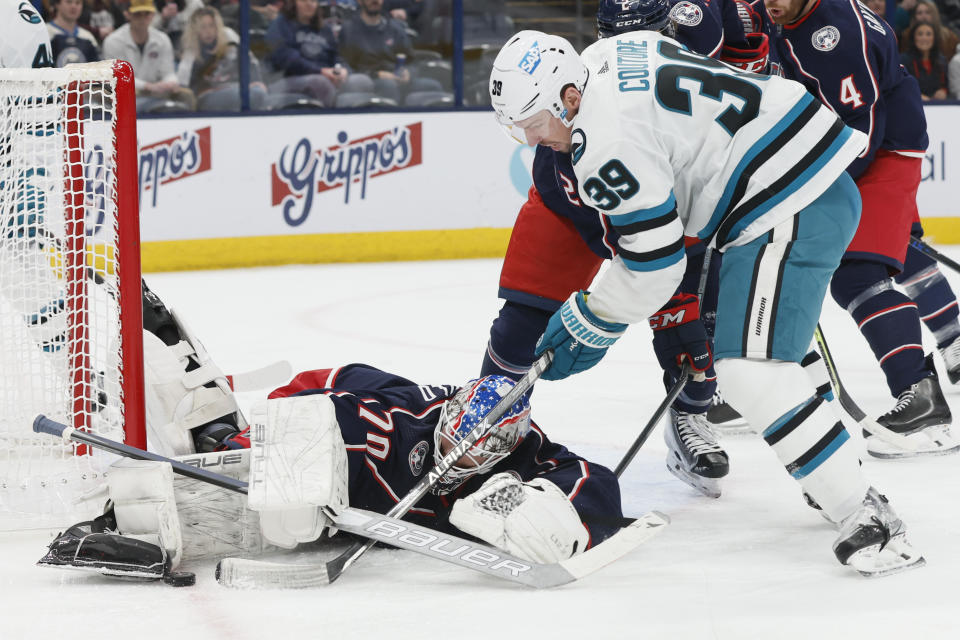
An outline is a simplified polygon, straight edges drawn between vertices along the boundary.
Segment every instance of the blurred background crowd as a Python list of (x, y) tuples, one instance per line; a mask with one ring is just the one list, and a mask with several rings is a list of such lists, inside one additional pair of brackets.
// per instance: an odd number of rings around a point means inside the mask
[[(533, 28), (565, 36), (580, 49), (594, 41), (596, 1), (453, 0), (250, 0), (246, 7), (237, 0), (32, 0), (47, 21), (56, 66), (112, 58), (127, 60), (135, 70), (139, 113), (252, 110), (480, 106), (488, 104), (486, 85), (491, 63), (504, 40), (518, 29)], [(903, 66), (918, 79), (925, 99), (960, 99), (960, 0), (902, 0), (897, 4), (871, 0), (865, 3), (890, 23), (899, 38)]]

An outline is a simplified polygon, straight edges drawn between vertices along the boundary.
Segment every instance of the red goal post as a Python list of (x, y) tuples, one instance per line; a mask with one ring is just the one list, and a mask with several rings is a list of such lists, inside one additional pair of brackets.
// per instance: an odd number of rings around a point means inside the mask
[(146, 444), (143, 390), (142, 326), (135, 91), (132, 68), (124, 61), (105, 61), (56, 69), (0, 69), (0, 529), (70, 525), (70, 518), (95, 515), (81, 498), (102, 485), (104, 470), (111, 460), (86, 448), (31, 432), (33, 418), (41, 412), (84, 431), (95, 432), (144, 448)]

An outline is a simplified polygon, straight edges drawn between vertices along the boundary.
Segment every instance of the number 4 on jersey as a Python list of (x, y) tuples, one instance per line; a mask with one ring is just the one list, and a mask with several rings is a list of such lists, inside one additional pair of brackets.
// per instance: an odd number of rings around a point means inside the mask
[(854, 109), (858, 108), (864, 104), (861, 93), (857, 89), (852, 74), (841, 79), (840, 101)]

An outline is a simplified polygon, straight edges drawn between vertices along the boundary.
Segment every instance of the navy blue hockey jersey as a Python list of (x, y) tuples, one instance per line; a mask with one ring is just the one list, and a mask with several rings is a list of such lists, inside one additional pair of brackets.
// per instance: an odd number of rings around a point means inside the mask
[[(348, 454), (350, 505), (384, 514), (410, 491), (434, 463), (434, 432), (444, 402), (458, 387), (422, 385), (364, 364), (351, 364), (340, 368), (308, 371), (297, 375), (290, 384), (269, 394), (271, 398), (308, 394), (326, 394), (333, 402)], [(622, 524), (619, 487), (616, 477), (609, 469), (584, 459), (548, 439), (535, 423), (514, 452), (497, 464), (489, 474), (474, 476), (449, 495), (426, 494), (405, 518), (425, 526), (463, 535), (448, 522), (449, 513), (455, 500), (475, 491), (494, 473), (511, 472), (525, 482), (537, 477), (549, 479), (567, 494), (590, 533), (590, 543), (595, 544), (615, 533)]]
[(902, 67), (895, 34), (885, 21), (856, 0), (819, 0), (808, 14), (792, 24), (780, 26), (773, 23), (760, 0), (756, 0), (753, 5), (762, 19), (771, 44), (771, 58), (781, 66), (783, 75), (800, 82), (815, 96), (834, 110), (847, 125), (864, 132), (869, 136), (869, 145), (847, 170), (855, 178), (864, 172), (879, 148), (921, 158), (928, 144), (922, 101), (916, 79)]

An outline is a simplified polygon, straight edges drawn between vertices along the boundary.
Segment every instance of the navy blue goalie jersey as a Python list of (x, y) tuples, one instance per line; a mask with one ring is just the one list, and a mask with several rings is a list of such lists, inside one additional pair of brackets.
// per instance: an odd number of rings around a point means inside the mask
[[(338, 421), (348, 453), (350, 505), (384, 514), (404, 497), (434, 464), (434, 430), (439, 420), (443, 403), (458, 390), (454, 385), (420, 385), (399, 376), (362, 364), (351, 364), (339, 368), (307, 371), (299, 374), (287, 385), (270, 394), (271, 398), (310, 394), (325, 394), (333, 401)], [(463, 535), (447, 521), (454, 501), (477, 490), (493, 473), (510, 472), (524, 482), (539, 477), (548, 479), (564, 491), (581, 517), (590, 535), (590, 544), (596, 544), (616, 532), (623, 523), (618, 481), (609, 469), (584, 459), (548, 439), (534, 422), (530, 431), (515, 450), (486, 474), (474, 476), (448, 495), (426, 494), (404, 518), (427, 527)]]

